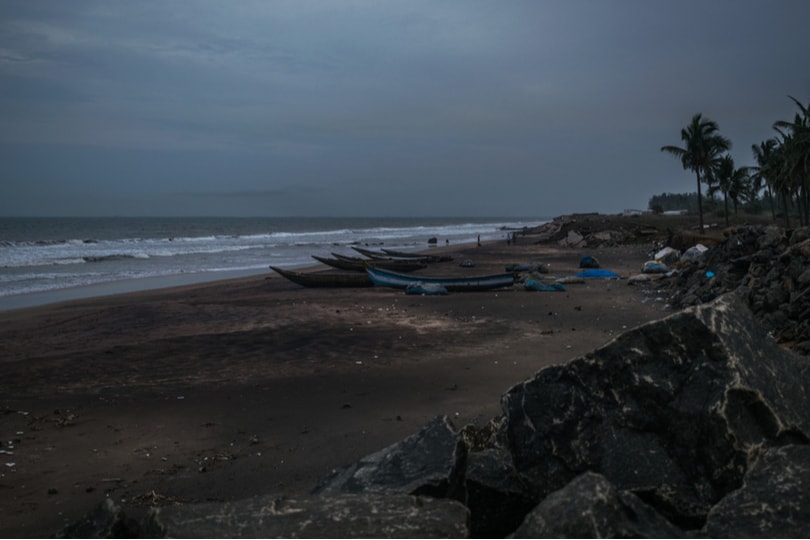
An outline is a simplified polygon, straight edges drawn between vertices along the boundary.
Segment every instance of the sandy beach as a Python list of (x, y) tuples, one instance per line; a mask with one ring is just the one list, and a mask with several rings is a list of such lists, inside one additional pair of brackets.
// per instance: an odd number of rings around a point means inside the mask
[[(0, 384), (0, 536), (48, 537), (107, 497), (139, 507), (187, 502), (233, 500), (259, 494), (304, 494), (330, 471), (410, 435), (436, 415), (449, 415), (458, 428), (468, 423), (483, 424), (500, 413), (499, 398), (506, 389), (545, 366), (583, 355), (630, 328), (668, 314), (652, 286), (629, 286), (626, 280), (596, 280), (566, 286), (566, 292), (528, 292), (521, 288), (440, 296), (411, 296), (388, 288), (308, 290), (269, 272), (264, 276), (86, 299), (0, 313), (0, 355), (4, 375)], [(456, 261), (433, 266), (425, 273), (478, 274), (501, 272), (507, 263), (539, 262), (548, 265), (551, 275), (572, 275), (586, 252), (625, 278), (640, 271), (651, 245), (587, 249), (563, 248), (525, 236), (516, 245), (496, 244), (442, 247), (431, 252), (452, 252)], [(459, 268), (458, 260), (475, 260), (475, 269)]]

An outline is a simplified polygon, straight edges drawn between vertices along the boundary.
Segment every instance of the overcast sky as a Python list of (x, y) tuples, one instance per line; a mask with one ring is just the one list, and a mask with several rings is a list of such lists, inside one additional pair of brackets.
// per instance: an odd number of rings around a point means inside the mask
[(788, 96), (810, 103), (810, 1), (690, 0), (435, 1), (403, 0), (76, 1), (2, 0), (0, 7), (0, 215), (457, 216), (549, 217), (568, 212), (619, 212), (627, 208), (645, 208), (652, 194), (695, 191), (695, 177), (659, 147), (680, 142), (679, 132), (698, 111), (716, 122), (733, 143), (732, 154), (738, 165), (751, 164), (751, 145), (773, 136), (773, 121), (792, 118), (798, 109)]

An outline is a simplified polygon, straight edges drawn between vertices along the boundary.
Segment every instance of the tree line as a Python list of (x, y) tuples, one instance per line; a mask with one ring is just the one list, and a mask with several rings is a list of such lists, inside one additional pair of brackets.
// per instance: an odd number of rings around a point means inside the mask
[[(685, 193), (664, 193), (651, 196), (648, 202), (648, 208), (654, 213), (661, 213), (671, 211), (676, 211), (694, 214), (698, 214), (698, 200), (696, 191)], [(765, 208), (774, 207), (781, 207), (779, 199), (773, 200), (766, 191), (762, 191), (759, 195), (748, 193), (744, 197), (740, 197), (734, 210), (735, 215), (741, 210), (751, 214), (760, 214)], [(709, 193), (703, 203), (705, 213), (713, 212), (718, 215), (726, 215), (722, 208), (725, 206), (724, 201), (718, 201), (717, 197), (719, 189)]]
[(699, 113), (693, 116), (690, 123), (681, 130), (680, 136), (683, 146), (663, 146), (660, 150), (679, 158), (684, 169), (692, 171), (696, 175), (697, 187), (696, 199), (701, 231), (704, 226), (702, 184), (706, 184), (711, 201), (718, 192), (722, 193), (726, 219), (728, 223), (730, 202), (736, 215), (739, 206), (762, 200), (768, 203), (775, 221), (778, 205), (789, 228), (791, 214), (797, 215), (801, 225), (810, 225), (810, 103), (806, 106), (793, 97), (789, 96), (799, 109), (791, 121), (777, 120), (772, 126), (777, 135), (751, 147), (756, 166), (736, 167), (730, 153), (731, 141), (720, 134), (718, 124)]

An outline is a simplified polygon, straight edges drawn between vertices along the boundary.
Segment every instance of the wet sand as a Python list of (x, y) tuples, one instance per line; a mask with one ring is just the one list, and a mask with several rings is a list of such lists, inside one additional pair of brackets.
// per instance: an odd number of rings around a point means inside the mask
[[(457, 427), (472, 423), (482, 425), (499, 413), (500, 394), (543, 367), (583, 355), (633, 326), (668, 315), (651, 286), (629, 286), (625, 280), (595, 280), (566, 286), (566, 292), (527, 292), (521, 288), (423, 297), (383, 288), (318, 290), (302, 288), (268, 271), (265, 276), (87, 299), (0, 313), (0, 443), (0, 536), (48, 537), (108, 496), (138, 507), (179, 502), (234, 500), (259, 494), (305, 494), (330, 471), (413, 434), (435, 415), (449, 415)], [(531, 237), (520, 237), (517, 245), (453, 246), (432, 251), (453, 252), (456, 261), (433, 266), (424, 273), (479, 274), (502, 272), (505, 263), (548, 263), (551, 275), (572, 275), (586, 252), (625, 278), (638, 272), (647, 256), (648, 245), (582, 250), (535, 244)], [(459, 268), (459, 260), (475, 260), (476, 268)]]

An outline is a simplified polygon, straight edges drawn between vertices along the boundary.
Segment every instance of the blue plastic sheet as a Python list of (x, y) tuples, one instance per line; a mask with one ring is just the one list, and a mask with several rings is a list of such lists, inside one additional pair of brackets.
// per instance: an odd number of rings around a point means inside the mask
[(559, 291), (566, 291), (563, 285), (559, 283), (549, 283), (539, 282), (533, 279), (529, 279), (524, 282), (524, 289), (532, 291), (552, 292)]
[(576, 274), (577, 277), (586, 278), (592, 278), (613, 279), (621, 277), (613, 271), (602, 269), (588, 269), (580, 272)]

